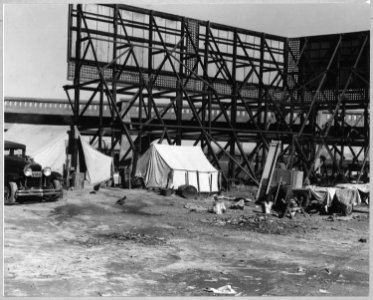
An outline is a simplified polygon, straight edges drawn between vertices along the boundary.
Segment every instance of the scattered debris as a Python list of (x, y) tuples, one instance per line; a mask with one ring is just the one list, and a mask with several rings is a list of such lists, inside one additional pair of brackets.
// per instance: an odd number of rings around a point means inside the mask
[(230, 197), (222, 195), (218, 195), (220, 196), (214, 196), (214, 200), (220, 200), (233, 201), (238, 202), (242, 200), (245, 202), (243, 203), (253, 202), (253, 199), (249, 198), (241, 197)]
[(125, 204), (126, 196), (123, 197), (116, 202), (116, 204), (123, 205)]
[(239, 209), (244, 210), (245, 205), (245, 201), (242, 199), (241, 199), (230, 206), (231, 209)]
[(171, 196), (174, 192), (174, 190), (173, 189), (169, 189), (165, 188), (166, 189), (161, 189), (160, 192), (161, 195), (166, 196)]
[(200, 205), (192, 203), (188, 203), (184, 205), (184, 208), (186, 208), (190, 210), (192, 212), (202, 212), (207, 210), (208, 209)]
[[(292, 199), (289, 199), (288, 209), (287, 212), (289, 213), (289, 217), (292, 218), (296, 215), (297, 212), (302, 212), (302, 208), (298, 205), (297, 200), (294, 198), (290, 198)], [(286, 214), (286, 210), (284, 214), (285, 216)]]
[(361, 238), (360, 237), (359, 242), (364, 243), (368, 242), (367, 241), (367, 239), (365, 238)]
[(283, 271), (280, 273), (287, 275), (299, 275), (297, 276), (301, 275), (305, 275), (305, 272), (299, 272), (295, 273), (291, 272)]
[(226, 285), (216, 289), (214, 288), (207, 288), (203, 290), (206, 290), (208, 292), (213, 292), (215, 294), (225, 294), (230, 295), (237, 294), (237, 292), (230, 286), (232, 285)]
[(201, 222), (208, 223), (212, 225), (223, 226), (225, 225), (238, 227), (248, 230), (255, 231), (260, 233), (273, 234), (283, 234), (281, 235), (296, 233), (307, 233), (307, 226), (299, 221), (294, 221), (290, 222), (283, 219), (274, 218), (270, 215), (257, 214), (259, 215), (243, 215), (235, 217), (231, 216), (223, 217), (215, 217), (208, 220), (201, 220)]
[(226, 212), (226, 208), (223, 200), (215, 199), (213, 206), (214, 207), (209, 208), (209, 210), (208, 211), (219, 215), (224, 213)]
[(263, 202), (263, 212), (266, 214), (270, 214), (272, 209), (273, 203), (274, 202), (271, 201), (267, 202)]
[(236, 197), (230, 197), (222, 195), (215, 195), (214, 198), (214, 200), (223, 200), (232, 201), (236, 200)]
[(219, 226), (223, 226), (226, 225), (226, 222), (221, 220), (218, 220), (215, 224)]
[(325, 219), (328, 221), (333, 221), (334, 223), (335, 219), (335, 216), (333, 215), (329, 215), (328, 218)]
[(123, 233), (113, 233), (108, 235), (107, 237), (118, 240), (125, 241), (133, 241), (139, 243), (140, 243), (147, 245), (151, 245), (162, 244), (166, 243), (164, 238), (156, 237), (144, 234), (139, 233), (125, 232)]
[(332, 273), (329, 268), (325, 268), (325, 270), (328, 274), (329, 275)]
[(206, 279), (203, 281), (210, 282), (216, 282), (219, 280), (214, 278), (213, 278), (211, 279)]
[(324, 220), (329, 221), (349, 221), (355, 218), (353, 217), (355, 216), (341, 216), (337, 217), (334, 213), (333, 215), (330, 215)]
[(338, 216), (337, 221), (349, 221), (353, 219), (353, 216), (349, 215), (351, 216), (347, 216), (339, 217)]
[(194, 186), (190, 185), (182, 185), (178, 187), (177, 194), (182, 197), (188, 199), (196, 199), (198, 194), (197, 190)]
[(192, 290), (196, 288), (196, 286), (187, 286), (186, 289), (188, 290)]

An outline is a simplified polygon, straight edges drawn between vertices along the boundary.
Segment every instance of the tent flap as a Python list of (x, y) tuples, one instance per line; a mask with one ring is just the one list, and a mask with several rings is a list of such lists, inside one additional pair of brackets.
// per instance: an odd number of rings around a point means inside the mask
[(98, 151), (89, 145), (85, 140), (80, 137), (82, 147), (85, 161), (87, 169), (86, 173), (87, 179), (91, 184), (95, 185), (105, 181), (109, 180), (111, 177), (112, 157), (103, 154)]

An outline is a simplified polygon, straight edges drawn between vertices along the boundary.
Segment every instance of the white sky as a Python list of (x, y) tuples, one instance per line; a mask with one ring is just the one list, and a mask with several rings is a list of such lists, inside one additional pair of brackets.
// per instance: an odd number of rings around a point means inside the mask
[[(4, 96), (32, 97), (66, 99), (62, 86), (69, 83), (66, 78), (67, 70), (67, 4), (6, 4), (3, 11), (4, 19)], [(213, 4), (209, 1), (201, 1), (195, 0), (183, 1), (179, 0), (157, 1), (122, 1), (128, 4), (214, 22), (287, 37), (292, 37), (369, 30), (370, 18), (370, 8), (366, 1), (348, 1), (334, 0), (335, 3), (327, 3), (315, 0), (311, 1), (302, 0), (294, 1), (290, 4), (270, 4), (266, 1), (255, 1), (257, 4), (249, 4), (249, 0), (238, 0), (228, 4), (228, 1), (218, 0)], [(98, 1), (101, 3), (113, 1)], [(185, 2), (189, 4), (175, 4)]]

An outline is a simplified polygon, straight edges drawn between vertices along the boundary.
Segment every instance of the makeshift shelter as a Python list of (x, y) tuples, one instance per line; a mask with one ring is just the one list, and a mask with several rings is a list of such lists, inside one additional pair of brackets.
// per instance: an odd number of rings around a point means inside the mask
[(167, 145), (157, 144), (152, 144), (148, 150), (138, 159), (135, 176), (143, 178), (146, 187), (154, 187), (172, 189), (176, 189), (180, 186), (185, 185), (191, 185), (195, 187), (198, 192), (218, 192), (220, 184), (220, 176), (219, 171), (214, 168), (207, 159), (200, 147)]
[(86, 165), (86, 178), (88, 182), (94, 185), (101, 183), (110, 179), (112, 175), (112, 165), (113, 161), (111, 156), (108, 156), (100, 152), (94, 148), (80, 136), (80, 139), (84, 156), (84, 160)]
[(4, 134), (4, 139), (20, 143), (26, 145), (26, 154), (33, 158), (38, 163), (44, 167), (49, 166), (53, 170), (63, 174), (63, 166), (66, 161), (66, 150), (68, 138), (68, 134), (69, 126), (63, 126), (20, 124), (13, 124), (8, 126), (8, 130)]

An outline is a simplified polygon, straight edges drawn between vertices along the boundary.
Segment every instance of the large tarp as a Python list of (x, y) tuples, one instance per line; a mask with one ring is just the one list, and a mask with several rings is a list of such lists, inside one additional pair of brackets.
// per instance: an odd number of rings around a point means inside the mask
[(68, 138), (68, 134), (69, 126), (36, 125), (26, 124), (11, 124), (8, 128), (4, 135), (4, 139), (7, 140), (20, 143), (26, 145), (26, 154), (30, 156), (38, 163), (42, 165), (42, 167), (51, 167), (53, 171), (56, 171), (62, 174), (64, 165), (66, 161), (66, 150)]
[(366, 196), (369, 192), (369, 184), (339, 184), (334, 187), (328, 187), (308, 186), (306, 187), (310, 190), (312, 197), (327, 207), (331, 206), (334, 199), (341, 203), (345, 204), (360, 205), (362, 201), (362, 196)]
[(219, 192), (219, 172), (209, 162), (200, 147), (167, 145), (157, 144), (152, 144), (148, 150), (141, 156), (137, 164), (135, 176), (143, 178), (146, 187), (165, 188), (176, 189), (180, 186), (185, 184), (192, 185), (200, 192)]

